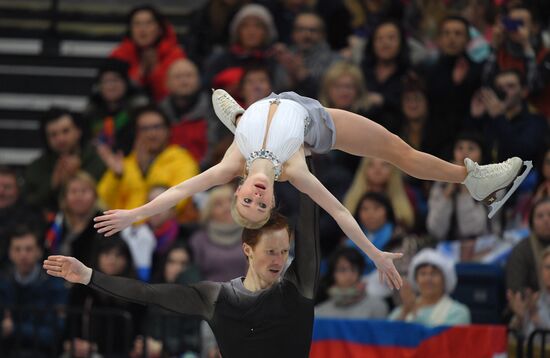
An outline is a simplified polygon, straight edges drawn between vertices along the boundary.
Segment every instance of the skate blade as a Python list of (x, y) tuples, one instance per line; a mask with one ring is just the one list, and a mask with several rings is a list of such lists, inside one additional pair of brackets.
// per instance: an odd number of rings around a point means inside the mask
[(506, 202), (517, 189), (521, 184), (527, 176), (531, 170), (533, 166), (531, 161), (524, 161), (523, 164), (525, 167), (525, 169), (521, 175), (515, 178), (512, 186), (501, 199), (494, 200), (489, 206), (490, 210), (488, 214), (488, 218), (491, 219)]

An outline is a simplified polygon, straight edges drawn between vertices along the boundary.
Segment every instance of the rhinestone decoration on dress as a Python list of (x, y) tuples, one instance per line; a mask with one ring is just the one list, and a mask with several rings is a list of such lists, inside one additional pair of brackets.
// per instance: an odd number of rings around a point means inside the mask
[(253, 161), (259, 158), (270, 160), (272, 162), (274, 170), (274, 180), (277, 181), (281, 175), (282, 169), (282, 164), (278, 158), (270, 151), (266, 149), (260, 149), (260, 150), (252, 152), (246, 160), (246, 170), (248, 174), (251, 165)]

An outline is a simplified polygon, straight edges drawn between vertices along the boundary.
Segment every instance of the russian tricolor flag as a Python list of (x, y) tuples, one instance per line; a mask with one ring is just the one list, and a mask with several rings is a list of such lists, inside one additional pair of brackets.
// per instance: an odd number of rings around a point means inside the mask
[(310, 358), (333, 358), (337, 357), (350, 358), (378, 357), (429, 358), (456, 358), (460, 357), (475, 358), (498, 358), (507, 356), (507, 331), (505, 326), (495, 325), (480, 325), (427, 327), (423, 325), (403, 322), (372, 320), (320, 319), (315, 319)]

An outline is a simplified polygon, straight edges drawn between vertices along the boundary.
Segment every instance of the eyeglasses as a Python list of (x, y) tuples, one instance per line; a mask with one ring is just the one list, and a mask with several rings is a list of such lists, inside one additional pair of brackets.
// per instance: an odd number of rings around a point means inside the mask
[(166, 128), (167, 127), (163, 124), (154, 124), (152, 125), (148, 125), (140, 126), (139, 125), (138, 130), (142, 132), (151, 131), (161, 130)]

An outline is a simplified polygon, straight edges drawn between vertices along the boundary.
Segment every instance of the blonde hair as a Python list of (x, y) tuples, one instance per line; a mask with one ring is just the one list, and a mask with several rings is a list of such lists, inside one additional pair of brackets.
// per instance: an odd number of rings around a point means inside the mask
[(235, 222), (245, 228), (250, 229), (258, 229), (264, 226), (268, 222), (271, 215), (271, 210), (266, 213), (266, 217), (258, 222), (254, 222), (248, 219), (241, 215), (237, 208), (237, 197), (238, 196), (234, 195), (232, 200), (231, 207), (231, 214)]
[[(407, 196), (401, 172), (391, 164), (391, 172), (389, 180), (386, 186), (385, 192), (391, 203), (395, 213), (396, 221), (404, 225), (408, 228), (412, 227), (414, 223), (414, 210)], [(370, 190), (369, 186), (367, 182), (366, 173), (367, 169), (372, 162), (371, 158), (364, 157), (361, 162), (357, 170), (353, 181), (344, 198), (343, 204), (351, 213), (355, 212), (360, 199), (363, 195)]]
[(88, 173), (82, 170), (80, 170), (68, 178), (62, 186), (59, 195), (59, 205), (62, 210), (65, 211), (67, 210), (65, 201), (69, 185), (75, 181), (79, 181), (84, 182), (87, 186), (91, 188), (94, 193), (96, 200), (94, 206), (98, 207), (97, 181)]
[(234, 189), (232, 185), (227, 184), (213, 189), (210, 191), (207, 199), (204, 205), (200, 211), (200, 220), (203, 224), (210, 220), (214, 204), (217, 200), (222, 198), (227, 197), (231, 198), (234, 194)]
[(323, 77), (319, 97), (320, 103), (325, 107), (335, 107), (329, 96), (329, 89), (336, 81), (344, 76), (350, 76), (353, 80), (355, 85), (355, 89), (357, 93), (357, 97), (352, 105), (351, 110), (355, 112), (361, 109), (366, 109), (370, 106), (367, 99), (367, 92), (362, 73), (358, 66), (355, 65), (346, 61), (337, 61), (328, 68)]

